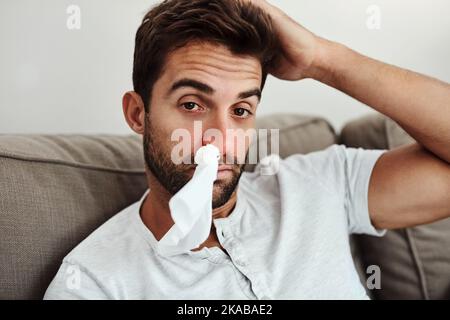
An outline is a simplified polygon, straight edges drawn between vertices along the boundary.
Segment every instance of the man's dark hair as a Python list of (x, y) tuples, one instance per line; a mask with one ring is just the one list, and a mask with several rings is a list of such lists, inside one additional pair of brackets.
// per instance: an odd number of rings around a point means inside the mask
[(193, 40), (224, 45), (233, 53), (253, 56), (261, 62), (262, 70), (262, 77), (261, 90), (263, 89), (267, 76), (267, 71), (273, 64), (280, 46), (269, 15), (259, 8), (249, 3), (241, 0), (166, 0), (149, 10), (136, 33), (133, 72), (134, 91), (140, 95), (144, 103), (146, 112), (148, 112), (151, 99), (151, 94), (154, 84), (160, 76), (167, 56), (171, 52)]

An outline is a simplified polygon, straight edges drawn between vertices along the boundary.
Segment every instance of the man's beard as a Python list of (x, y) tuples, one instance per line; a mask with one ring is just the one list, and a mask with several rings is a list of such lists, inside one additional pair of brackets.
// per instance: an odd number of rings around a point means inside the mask
[[(172, 150), (166, 150), (165, 146), (165, 142), (154, 135), (157, 131), (152, 128), (149, 119), (149, 115), (147, 113), (145, 117), (144, 142), (144, 156), (147, 167), (159, 182), (172, 196), (178, 192), (192, 177), (194, 171), (190, 169), (195, 168), (194, 159), (194, 155), (191, 156), (191, 164), (181, 164), (177, 165), (172, 162), (170, 154)], [(237, 186), (243, 171), (243, 165), (234, 164), (231, 179), (223, 180), (216, 180), (214, 184), (214, 188), (212, 206), (213, 209), (223, 206), (230, 198)]]

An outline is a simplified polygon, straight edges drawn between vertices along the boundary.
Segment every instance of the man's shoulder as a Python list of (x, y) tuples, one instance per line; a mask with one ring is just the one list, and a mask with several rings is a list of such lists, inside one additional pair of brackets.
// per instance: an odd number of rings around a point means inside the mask
[(342, 191), (349, 174), (354, 173), (357, 175), (371, 170), (372, 165), (384, 150), (367, 150), (360, 148), (353, 148), (340, 144), (332, 144), (324, 149), (310, 152), (305, 154), (296, 153), (288, 156), (283, 159), (276, 155), (271, 155), (262, 159), (255, 168), (253, 172), (245, 173), (242, 185), (247, 185), (247, 187), (254, 189), (259, 187), (263, 190), (272, 192), (284, 185), (288, 189), (293, 187), (297, 190), (303, 189), (312, 191), (318, 189), (335, 194), (337, 189)]
[(123, 258), (123, 254), (127, 252), (126, 248), (138, 236), (135, 226), (135, 221), (139, 216), (139, 202), (136, 202), (121, 211), (113, 216), (101, 225), (86, 238), (81, 242), (64, 258), (64, 262), (82, 265), (86, 267), (94, 266), (99, 263), (102, 264), (106, 261), (114, 262), (115, 257), (119, 257)]
[(294, 178), (298, 180), (301, 179), (306, 180), (317, 179), (317, 177), (325, 174), (326, 170), (321, 170), (324, 166), (329, 168), (330, 166), (337, 165), (343, 158), (346, 147), (342, 145), (334, 144), (322, 150), (313, 151), (305, 154), (301, 153), (295, 153), (283, 158), (278, 155), (272, 154), (261, 159), (252, 172), (246, 172), (245, 179), (254, 183), (260, 180), (265, 184), (273, 180), (274, 182), (279, 180), (280, 176), (286, 176)]

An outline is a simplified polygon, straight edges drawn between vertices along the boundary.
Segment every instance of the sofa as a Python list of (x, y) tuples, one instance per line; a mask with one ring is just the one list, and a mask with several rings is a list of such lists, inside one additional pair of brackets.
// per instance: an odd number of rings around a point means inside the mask
[[(4, 135), (0, 136), (0, 299), (42, 299), (45, 291), (58, 269), (63, 257), (94, 230), (113, 215), (139, 199), (146, 189), (141, 136), (133, 135)], [(363, 284), (372, 299), (450, 299), (450, 218), (435, 223), (407, 229), (390, 230), (381, 238), (364, 235), (351, 235), (353, 259)], [(350, 122), (338, 134), (325, 118), (295, 114), (274, 114), (257, 119), (257, 128), (279, 129), (281, 158), (296, 153), (307, 153), (325, 148), (333, 144), (343, 144), (349, 147), (372, 149), (391, 149), (414, 141), (394, 121), (376, 113)], [(381, 288), (368, 289), (365, 283), (370, 275), (368, 266), (378, 265), (381, 272)], [(247, 166), (245, 170), (253, 170), (253, 166)]]

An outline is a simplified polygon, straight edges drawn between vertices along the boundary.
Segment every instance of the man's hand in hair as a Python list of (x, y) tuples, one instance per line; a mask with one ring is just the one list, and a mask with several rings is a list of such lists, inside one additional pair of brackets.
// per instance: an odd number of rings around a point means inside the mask
[(250, 2), (266, 11), (272, 18), (275, 29), (283, 48), (283, 52), (280, 54), (276, 68), (269, 71), (272, 75), (280, 79), (287, 80), (299, 80), (305, 78), (312, 78), (317, 71), (315, 66), (319, 63), (321, 43), (325, 41), (302, 26), (277, 7), (264, 0), (243, 0)]
[(376, 60), (360, 54), (341, 44), (318, 37), (304, 28), (279, 9), (263, 0), (247, 0), (266, 11), (272, 18), (275, 30), (283, 48), (279, 56), (279, 62), (270, 73), (279, 78), (287, 80), (298, 80), (304, 78), (313, 78), (347, 94), (397, 122), (417, 143), (390, 150), (381, 156), (374, 168), (369, 186), (368, 205), (372, 223), (379, 228), (402, 228), (436, 221), (450, 216), (450, 85), (442, 81), (391, 65)]

